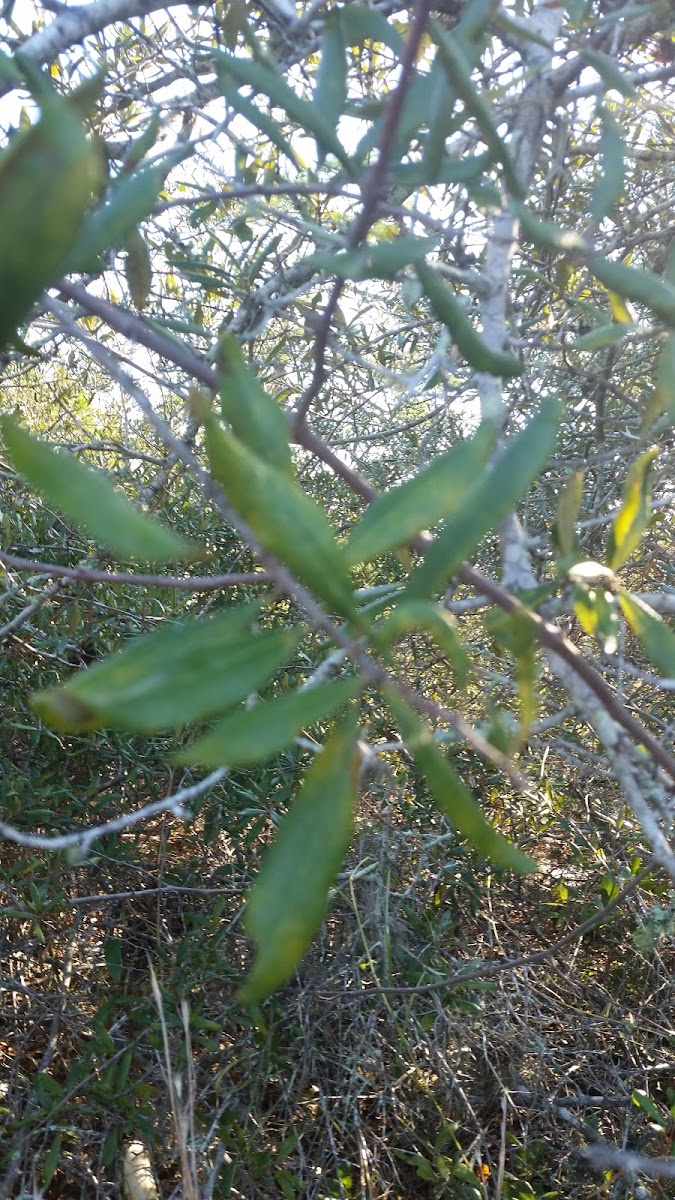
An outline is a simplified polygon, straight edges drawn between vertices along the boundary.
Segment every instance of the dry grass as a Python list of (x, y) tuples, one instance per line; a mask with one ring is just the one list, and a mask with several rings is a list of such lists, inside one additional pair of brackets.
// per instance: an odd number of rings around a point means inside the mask
[[(368, 801), (351, 861), (341, 877), (329, 921), (295, 981), (254, 1014), (236, 1008), (232, 996), (251, 953), (237, 922), (260, 838), (246, 854), (223, 834), (206, 842), (203, 818), (189, 830), (161, 823), (121, 842), (118, 853), (66, 871), (61, 863), (44, 866), (43, 899), (34, 917), (3, 916), (0, 1045), (3, 1198), (45, 1196), (52, 1200), (101, 1200), (120, 1196), (120, 1149), (134, 1139), (150, 1148), (162, 1200), (192, 1196), (185, 1165), (193, 1161), (200, 1200), (230, 1196), (256, 1200), (278, 1197), (461, 1200), (510, 1197), (663, 1197), (675, 1195), (673, 1184), (641, 1184), (595, 1172), (578, 1152), (598, 1137), (652, 1154), (670, 1152), (670, 1126), (655, 1129), (630, 1097), (642, 1088), (666, 1114), (674, 1095), (672, 951), (666, 940), (648, 961), (633, 946), (631, 928), (655, 898), (656, 881), (649, 877), (603, 925), (539, 963), (504, 970), (455, 990), (387, 991), (440, 981), (468, 961), (485, 964), (545, 949), (604, 904), (610, 893), (605, 861), (628, 862), (636, 835), (603, 797), (602, 820), (581, 802), (576, 821), (544, 803), (529, 844), (545, 867), (540, 875), (520, 880), (489, 874), (410, 798), (396, 809), (376, 793)], [(2, 849), (12, 880), (21, 880), (20, 854)], [(161, 988), (162, 1021), (151, 991), (150, 962)], [(6, 907), (18, 903), (19, 882), (6, 889)], [(532, 814), (520, 813), (520, 836), (532, 825)], [(80, 898), (114, 891), (104, 902)]]

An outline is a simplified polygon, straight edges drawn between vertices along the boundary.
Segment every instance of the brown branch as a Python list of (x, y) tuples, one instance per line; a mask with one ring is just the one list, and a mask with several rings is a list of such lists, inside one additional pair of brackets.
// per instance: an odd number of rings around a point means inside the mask
[[(464, 565), (457, 573), (458, 578), (508, 612), (524, 611), (535, 624), (540, 641), (568, 663), (600, 701), (603, 707), (636, 742), (643, 745), (671, 778), (675, 781), (675, 759), (641, 723), (631, 715), (603, 678), (583, 657), (573, 644), (557, 629), (524, 605), (516, 597), (470, 565)], [(215, 370), (183, 346), (151, 330), (142, 319), (99, 297), (93, 296), (81, 285), (63, 281), (59, 286), (63, 296), (102, 319), (114, 330), (172, 362), (192, 377), (215, 391), (219, 383)], [(379, 494), (369, 481), (337, 455), (310, 427), (304, 424), (294, 430), (295, 441), (313, 454), (345, 481), (353, 492), (370, 503)], [(422, 535), (411, 544), (422, 554), (429, 545), (430, 537)]]
[[(366, 175), (361, 187), (362, 207), (346, 239), (347, 249), (355, 249), (363, 242), (377, 214), (381, 198), (386, 187), (389, 162), (405, 99), (412, 80), (415, 63), (432, 5), (431, 0), (417, 0), (403, 55), (398, 83), (386, 105), (376, 161)], [(332, 286), (326, 306), (318, 322), (314, 347), (314, 362), (311, 380), (297, 405), (294, 415), (294, 426), (299, 427), (304, 423), (311, 406), (318, 396), (326, 378), (325, 359), (332, 322), (345, 281), (337, 278)]]
[(133, 586), (168, 588), (199, 592), (222, 589), (233, 586), (273, 582), (269, 574), (263, 571), (255, 572), (233, 573), (201, 577), (180, 577), (133, 573), (111, 572), (84, 567), (71, 567), (31, 560), (0, 551), (0, 562), (20, 571), (28, 571), (60, 578), (65, 578), (93, 583), (118, 584)]

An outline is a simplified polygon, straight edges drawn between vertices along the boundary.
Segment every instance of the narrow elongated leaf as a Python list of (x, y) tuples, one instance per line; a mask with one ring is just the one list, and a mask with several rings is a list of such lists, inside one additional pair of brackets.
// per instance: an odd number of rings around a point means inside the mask
[(528, 239), (538, 246), (543, 249), (561, 253), (584, 253), (587, 248), (585, 241), (577, 232), (564, 228), (553, 222), (547, 220), (543, 220), (532, 213), (522, 204), (514, 202), (512, 206), (518, 218), (522, 231)]
[(147, 733), (174, 730), (193, 722), (215, 716), (242, 701), (251, 692), (263, 685), (290, 658), (303, 635), (301, 630), (281, 630), (256, 634), (247, 632), (253, 615), (251, 606), (207, 620), (177, 623), (150, 635), (132, 640), (124, 649), (84, 671), (80, 671), (65, 685), (35, 695), (32, 704), (39, 716), (57, 728), (85, 730), (112, 727)]
[(422, 562), (411, 575), (406, 590), (406, 598), (427, 597), (442, 589), (454, 572), (469, 556), (489, 530), (498, 526), (515, 507), (546, 462), (554, 447), (561, 416), (561, 406), (557, 400), (546, 399), (529, 425), (507, 444), (490, 467), (466, 493), (463, 505), (445, 524), (428, 549)]
[(132, 141), (124, 156), (121, 169), (124, 174), (129, 176), (155, 144), (162, 128), (162, 120), (159, 110), (155, 110), (151, 115), (147, 125), (141, 134)]
[(491, 166), (492, 160), (491, 151), (475, 155), (450, 156), (446, 155), (432, 178), (428, 166), (423, 162), (405, 162), (392, 166), (391, 173), (392, 180), (397, 186), (408, 191), (436, 182), (441, 183), (454, 183), (477, 184), (484, 172)]
[(647, 270), (630, 267), (618, 262), (596, 256), (590, 263), (590, 270), (607, 288), (630, 300), (643, 304), (656, 314), (668, 327), (675, 328), (675, 286), (651, 272)]
[(517, 358), (503, 351), (496, 351), (489, 347), (475, 330), (463, 304), (441, 280), (437, 272), (423, 262), (416, 262), (415, 267), (420, 282), (436, 316), (449, 330), (457, 347), (469, 364), (477, 370), (499, 376), (510, 377), (522, 374), (523, 366)]
[(288, 158), (299, 170), (303, 170), (303, 163), (284, 134), (278, 122), (256, 104), (248, 97), (241, 94), (238, 83), (230, 78), (222, 68), (218, 73), (220, 87), (224, 98), (243, 117), (262, 132), (280, 152)]
[(538, 645), (536, 629), (527, 612), (521, 610), (513, 613), (506, 613), (501, 610), (493, 610), (485, 616), (485, 625), (494, 638), (509, 651), (515, 663), (519, 705), (519, 723), (514, 736), (507, 741), (506, 752), (515, 755), (526, 740), (538, 713), (539, 698), (537, 685), (538, 673), (538, 662), (537, 653)]
[(332, 716), (357, 694), (361, 686), (356, 678), (348, 678), (304, 689), (255, 704), (253, 708), (236, 712), (223, 718), (212, 730), (188, 748), (175, 756), (179, 763), (209, 766), (227, 765), (233, 767), (246, 766), (266, 761), (282, 751), (308, 726)]
[(429, 21), (429, 31), (435, 42), (452, 86), (476, 121), (486, 143), (495, 157), (502, 165), (511, 193), (518, 198), (523, 199), (523, 184), (513, 163), (509, 149), (499, 133), (498, 123), (490, 105), (478, 91), (471, 76), (471, 64), (460, 41), (449, 34), (435, 18)]
[(344, 110), (347, 97), (347, 63), (345, 39), (342, 22), (342, 10), (334, 9), (325, 22), (321, 38), (321, 47), (320, 60), (313, 100), (313, 105), (322, 116), (328, 115), (332, 118), (334, 131)]
[(58, 279), (63, 270), (77, 235), (93, 189), (100, 175), (100, 160), (94, 146), (88, 139), (75, 107), (60, 97), (43, 94), (41, 98), (42, 115), (35, 125), (16, 136), (0, 155), (0, 349), (11, 338), (45, 288)]
[(675, 334), (671, 334), (666, 339), (663, 344), (659, 355), (654, 392), (646, 407), (641, 427), (642, 432), (647, 431), (650, 427), (662, 414), (666, 414), (664, 424), (668, 425), (675, 421)]
[(648, 522), (651, 510), (651, 491), (650, 466), (659, 453), (659, 447), (652, 447), (633, 464), (629, 472), (623, 494), (623, 502), (614, 521), (608, 545), (608, 566), (615, 571), (626, 562), (640, 543)]
[(302, 264), (308, 271), (315, 270), (343, 279), (357, 282), (372, 278), (393, 279), (404, 266), (423, 261), (425, 255), (438, 247), (438, 237), (403, 236), (375, 244), (369, 243), (353, 250), (333, 252), (319, 252), (304, 259)]
[(371, 631), (372, 642), (379, 648), (386, 648), (411, 631), (423, 631), (431, 636), (447, 659), (453, 671), (457, 686), (461, 688), (465, 687), (469, 679), (471, 671), (470, 663), (466, 648), (459, 635), (456, 623), (450, 613), (435, 603), (421, 600), (401, 603)]
[(319, 112), (311, 103), (298, 96), (281, 75), (270, 67), (254, 60), (231, 55), (224, 51), (213, 52), (214, 59), (241, 85), (250, 85), (255, 91), (264, 94), (274, 105), (283, 109), (293, 121), (297, 122), (304, 131), (314, 136), (323, 152), (331, 152), (349, 171), (351, 167), (349, 157), (340, 142), (329, 120), (323, 112)]
[(477, 803), (446, 757), (433, 740), (432, 731), (399, 695), (388, 689), (386, 700), (398, 724), (402, 735), (420, 770), (423, 774), (438, 808), (451, 821), (455, 828), (473, 844), (482, 856), (498, 865), (524, 873), (536, 871), (538, 866), (522, 851), (513, 845), (488, 822)]
[(369, 506), (361, 519), (352, 529), (345, 550), (350, 566), (369, 561), (399, 545), (403, 545), (421, 531), (452, 515), (462, 504), (466, 494), (485, 465), (496, 440), (496, 428), (493, 422), (484, 422), (473, 438), (451, 449), (437, 458), (412, 479), (382, 494)]
[(205, 422), (207, 452), (212, 472), (230, 502), (250, 526), (262, 547), (282, 560), (296, 577), (342, 615), (355, 616), (355, 609), (346, 558), (323, 511), (291, 480), (247, 449), (234, 435), (227, 433), (212, 415)]
[(341, 8), (341, 17), (347, 46), (355, 46), (367, 41), (379, 42), (388, 46), (399, 57), (405, 49), (405, 42), (398, 30), (376, 9), (362, 5), (350, 3)]
[(125, 274), (132, 302), (137, 309), (143, 310), (146, 306), (152, 287), (152, 265), (148, 247), (140, 231), (136, 229), (129, 234), (126, 244)]
[(352, 836), (358, 780), (358, 758), (355, 745), (358, 722), (351, 718), (338, 728), (312, 763), (273, 844), (266, 853), (260, 873), (248, 900), (244, 920), (246, 931), (257, 943), (258, 951), (254, 965), (239, 994), (240, 1001), (247, 1004), (258, 1002), (287, 980), (298, 966), (321, 925), (328, 906), (329, 892), (346, 854)]
[(583, 495), (583, 472), (575, 471), (570, 474), (567, 479), (558, 501), (554, 529), (554, 540), (560, 555), (564, 557), (572, 555), (577, 547), (576, 526)]
[(595, 182), (591, 198), (590, 213), (592, 220), (598, 222), (609, 215), (621, 197), (624, 187), (624, 142), (617, 123), (608, 109), (602, 107), (600, 114), (602, 125), (602, 131), (600, 143), (601, 171)]
[(253, 372), (246, 362), (240, 343), (234, 336), (226, 334), (218, 344), (218, 365), (220, 369), (220, 383), (219, 392), (221, 412), (240, 441), (264, 461), (291, 477), (294, 471), (289, 441), (289, 429), (287, 419), (279, 404), (264, 391)]
[(430, 102), (428, 108), (428, 134), (425, 140), (423, 162), (432, 180), (437, 174), (445, 156), (447, 138), (454, 132), (456, 118), (455, 113), (456, 95), (444, 71), (436, 70), (434, 78), (434, 70), (441, 61), (438, 55), (432, 67), (432, 89)]
[(675, 633), (651, 607), (636, 597), (622, 590), (619, 594), (619, 601), (627, 621), (640, 642), (647, 656), (667, 679), (675, 679)]
[(0, 434), (13, 466), (31, 485), (67, 518), (94, 540), (109, 548), (120, 558), (141, 562), (158, 563), (196, 557), (199, 551), (156, 520), (139, 511), (126, 496), (116, 490), (107, 478), (77, 460), (74, 456), (60, 453), (30, 435), (11, 417), (3, 415), (0, 419)]
[(612, 322), (601, 325), (568, 343), (569, 348), (576, 351), (590, 352), (614, 345), (623, 340), (627, 334), (634, 330), (637, 326), (632, 322), (623, 323)]
[(167, 165), (158, 165), (140, 170), (115, 182), (108, 202), (87, 217), (69, 256), (66, 268), (67, 272), (95, 272), (100, 269), (102, 256), (110, 249), (119, 249), (124, 245), (130, 233), (152, 212), (164, 183), (168, 170)]

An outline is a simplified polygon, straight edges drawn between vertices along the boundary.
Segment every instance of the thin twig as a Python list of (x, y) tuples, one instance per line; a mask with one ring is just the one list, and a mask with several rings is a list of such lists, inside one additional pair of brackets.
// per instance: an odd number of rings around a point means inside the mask
[(115, 584), (142, 587), (151, 587), (203, 592), (238, 586), (273, 582), (268, 573), (263, 571), (236, 573), (199, 577), (185, 577), (135, 573), (111, 572), (81, 566), (70, 567), (28, 559), (0, 551), (0, 562), (19, 570), (90, 583)]

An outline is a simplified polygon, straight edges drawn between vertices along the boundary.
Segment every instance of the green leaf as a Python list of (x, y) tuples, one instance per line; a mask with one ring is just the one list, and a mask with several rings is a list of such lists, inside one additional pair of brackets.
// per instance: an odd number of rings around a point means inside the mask
[(121, 172), (126, 175), (130, 175), (149, 151), (153, 148), (162, 129), (162, 118), (158, 108), (151, 115), (146, 127), (140, 135), (132, 141), (124, 156), (121, 168)]
[(289, 476), (295, 474), (289, 442), (289, 428), (287, 419), (280, 405), (266, 393), (246, 361), (240, 344), (233, 335), (225, 334), (219, 342), (217, 360), (220, 373), (219, 397), (221, 413), (239, 440), (265, 462)]
[(523, 367), (519, 360), (509, 353), (494, 350), (487, 345), (475, 330), (464, 305), (442, 281), (436, 271), (423, 262), (416, 262), (415, 267), (418, 277), (437, 319), (447, 326), (457, 347), (468, 363), (478, 371), (506, 377), (522, 375)]
[(269, 139), (272, 144), (295, 165), (298, 170), (303, 170), (303, 164), (288, 140), (283, 133), (279, 123), (272, 118), (249, 98), (241, 94), (238, 83), (230, 78), (218, 63), (216, 63), (219, 83), (224, 99), (242, 116)]
[(332, 119), (334, 132), (336, 133), (339, 120), (344, 111), (347, 98), (347, 61), (345, 40), (342, 23), (342, 10), (334, 8), (325, 22), (321, 38), (321, 52), (316, 84), (312, 102), (315, 109), (323, 117), (328, 114)]
[(576, 582), (573, 593), (573, 606), (575, 614), (585, 632), (597, 639), (601, 645), (604, 653), (613, 654), (617, 653), (620, 628), (616, 600), (613, 593), (601, 587), (591, 587)]
[(213, 415), (205, 421), (207, 453), (213, 476), (222, 488), (227, 498), (248, 524), (263, 548), (282, 560), (297, 578), (342, 615), (354, 617), (355, 609), (346, 558), (322, 509), (290, 479), (255, 455), (233, 435), (226, 432)]
[(273, 105), (282, 108), (301, 128), (305, 133), (313, 135), (321, 152), (332, 152), (340, 163), (349, 171), (351, 166), (349, 157), (340, 142), (329, 120), (323, 112), (318, 112), (311, 103), (298, 96), (280, 74), (269, 66), (253, 60), (235, 56), (223, 51), (215, 51), (213, 55), (214, 61), (241, 85), (250, 85), (255, 92), (265, 95)]
[(363, 5), (349, 3), (340, 10), (346, 44), (351, 47), (367, 41), (386, 44), (398, 58), (404, 53), (405, 45), (402, 36), (394, 26), (377, 10)]
[(455, 129), (457, 118), (455, 112), (456, 94), (450, 86), (445, 71), (434, 71), (440, 61), (440, 56), (436, 56), (432, 68), (432, 88), (430, 101), (427, 108), (428, 134), (424, 143), (423, 162), (431, 180), (435, 179), (440, 169), (446, 153), (446, 142)]
[(138, 229), (131, 231), (126, 241), (125, 274), (132, 302), (137, 309), (143, 310), (146, 306), (152, 287), (152, 265), (148, 246)]
[(43, 1162), (42, 1169), (42, 1179), (44, 1187), (48, 1188), (57, 1170), (61, 1157), (62, 1131), (58, 1131), (54, 1136)]
[(45, 499), (94, 540), (106, 546), (120, 558), (141, 562), (158, 563), (197, 557), (198, 550), (158, 522), (138, 510), (126, 496), (116, 490), (106, 477), (86, 466), (73, 456), (60, 453), (30, 435), (11, 416), (0, 416), (0, 434), (13, 466)]
[(624, 614), (631, 628), (639, 640), (648, 658), (654, 663), (667, 679), (675, 679), (675, 633), (653, 609), (637, 597), (621, 590), (619, 594), (619, 601)]
[(599, 326), (578, 338), (568, 342), (568, 348), (577, 351), (589, 352), (605, 348), (623, 340), (626, 335), (637, 328), (636, 324), (632, 322), (622, 323), (612, 322)]
[(394, 279), (401, 269), (413, 263), (421, 262), (427, 253), (438, 247), (438, 237), (401, 236), (376, 243), (368, 243), (355, 249), (332, 252), (320, 252), (303, 259), (303, 268), (320, 271), (341, 279), (358, 282), (371, 278)]
[(448, 75), (451, 85), (463, 102), (467, 110), (475, 119), (486, 143), (497, 161), (501, 162), (508, 185), (513, 196), (523, 199), (523, 185), (512, 161), (510, 151), (499, 133), (498, 122), (489, 103), (479, 93), (471, 76), (471, 65), (459, 40), (450, 36), (438, 21), (432, 18), (428, 25), (429, 31), (438, 48), (438, 52)]
[(360, 686), (358, 679), (350, 678), (304, 689), (258, 703), (252, 709), (236, 712), (222, 719), (210, 732), (174, 757), (182, 764), (199, 764), (212, 767), (223, 765), (234, 767), (247, 766), (268, 760), (286, 748), (306, 727), (330, 717), (358, 693)]
[(406, 544), (420, 532), (449, 517), (462, 505), (465, 496), (484, 466), (495, 444), (496, 430), (494, 423), (486, 420), (472, 438), (440, 455), (412, 479), (380, 495), (369, 507), (351, 531), (345, 550), (348, 562), (353, 565), (369, 561), (397, 546)]
[(105, 939), (103, 948), (107, 969), (111, 979), (116, 983), (120, 982), (122, 975), (123, 941), (118, 937), (109, 936)]
[(16, 136), (0, 154), (0, 349), (11, 338), (27, 316), (33, 304), (47, 287), (56, 281), (62, 273), (100, 173), (100, 161), (94, 146), (88, 139), (79, 116), (66, 99), (46, 94), (41, 99), (42, 116), (35, 125)]
[(120, 249), (125, 243), (131, 232), (152, 212), (167, 175), (168, 168), (166, 164), (142, 169), (130, 176), (119, 177), (114, 183), (109, 200), (87, 218), (69, 256), (66, 271), (96, 273), (101, 267), (101, 258), (107, 251)]
[(393, 182), (407, 193), (431, 183), (450, 183), (475, 184), (492, 164), (492, 156), (489, 151), (476, 155), (468, 154), (454, 157), (446, 154), (439, 167), (432, 176), (427, 165), (423, 162), (404, 162), (393, 166), (390, 173)]
[(472, 843), (483, 857), (500, 866), (524, 873), (536, 871), (538, 866), (523, 852), (514, 846), (487, 821), (479, 806), (446, 757), (435, 743), (430, 729), (398, 694), (388, 689), (386, 693), (386, 700), (399, 726), (403, 738), (425, 778), (439, 810), (449, 819), (456, 829)]
[(514, 659), (520, 711), (518, 729), (514, 737), (510, 738), (507, 750), (511, 755), (516, 754), (526, 740), (537, 716), (539, 700), (538, 688), (537, 631), (527, 612), (521, 611), (506, 613), (501, 610), (494, 610), (485, 617), (485, 626), (498, 642), (504, 645)]
[(636, 98), (639, 94), (637, 88), (618, 66), (614, 58), (591, 47), (585, 47), (581, 53), (581, 57), (591, 66), (595, 69), (607, 88), (615, 90), (627, 98)]
[(122, 650), (86, 670), (77, 672), (65, 685), (36, 694), (32, 705), (39, 716), (57, 728), (87, 731), (107, 727), (150, 733), (179, 729), (187, 724), (225, 712), (268, 681), (292, 655), (303, 635), (302, 629), (252, 633), (247, 630), (257, 608), (254, 604), (205, 620), (172, 624), (149, 635), (131, 640)]
[(13, 85), (21, 83), (22, 79), (22, 75), (14, 59), (0, 50), (0, 81)]
[(665, 1128), (671, 1124), (670, 1114), (661, 1108), (653, 1101), (645, 1090), (637, 1089), (632, 1092), (631, 1097), (634, 1104), (643, 1111), (658, 1128)]
[(590, 269), (597, 279), (609, 289), (626, 298), (645, 305), (653, 312), (670, 328), (675, 328), (675, 286), (647, 270), (630, 267), (618, 262), (603, 258), (597, 257), (591, 260)]
[(387, 648), (407, 633), (420, 630), (429, 634), (434, 640), (451, 665), (457, 686), (462, 689), (468, 682), (471, 672), (469, 657), (457, 629), (456, 623), (450, 613), (433, 602), (412, 600), (398, 604), (391, 613), (371, 630), (372, 642), (379, 648)]
[(558, 500), (554, 530), (554, 541), (561, 557), (567, 557), (572, 555), (576, 552), (577, 546), (576, 525), (583, 496), (583, 471), (575, 471), (569, 475)]
[(603, 106), (600, 111), (602, 130), (600, 142), (601, 171), (595, 182), (591, 196), (590, 213), (591, 221), (598, 222), (610, 214), (621, 197), (624, 189), (624, 142), (618, 125), (610, 111)]
[(623, 494), (623, 502), (614, 521), (609, 541), (607, 560), (608, 566), (615, 571), (627, 561), (639, 544), (648, 523), (651, 510), (651, 490), (650, 467), (660, 451), (660, 447), (652, 447), (639, 458), (630, 468)]
[(545, 464), (554, 447), (561, 416), (561, 407), (557, 399), (546, 399), (529, 425), (507, 444), (491, 465), (466, 493), (463, 505), (443, 527), (429, 547), (423, 560), (411, 575), (406, 590), (407, 598), (426, 597), (440, 590), (476, 547), (488, 531), (498, 526), (515, 507)]
[(239, 1000), (247, 1005), (258, 1002), (286, 981), (298, 966), (320, 927), (328, 907), (329, 892), (346, 854), (352, 835), (357, 793), (359, 761), (355, 745), (358, 725), (355, 718), (349, 718), (334, 733), (312, 763), (301, 787), (281, 825), (276, 839), (265, 855), (260, 873), (249, 897), (244, 916), (245, 931), (257, 942), (258, 952), (254, 965), (239, 993)]
[(669, 335), (663, 343), (657, 365), (655, 389), (653, 394), (646, 407), (641, 426), (641, 432), (646, 432), (655, 421), (665, 413), (664, 425), (668, 426), (675, 421), (675, 335)]
[(565, 229), (553, 222), (539, 218), (530, 212), (523, 204), (512, 202), (513, 210), (518, 217), (521, 229), (527, 238), (540, 248), (554, 252), (571, 254), (576, 253), (582, 254), (586, 252), (587, 248), (586, 242), (579, 234), (572, 230)]

